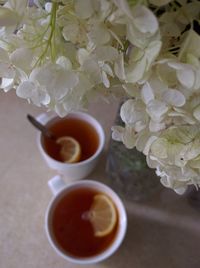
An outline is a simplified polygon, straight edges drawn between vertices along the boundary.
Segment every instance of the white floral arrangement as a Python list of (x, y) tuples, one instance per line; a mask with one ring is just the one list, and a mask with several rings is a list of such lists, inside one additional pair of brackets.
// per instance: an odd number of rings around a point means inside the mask
[(190, 184), (200, 187), (200, 38), (199, 34), (200, 10), (200, 2), (196, 0), (56, 0), (49, 1), (39, 0), (12, 0), (0, 1), (0, 65), (1, 89), (6, 92), (15, 89), (17, 95), (38, 106), (45, 106), (49, 110), (55, 110), (61, 117), (73, 110), (81, 109), (96, 96), (101, 96), (107, 100), (111, 96), (125, 97), (126, 101), (121, 106), (120, 115), (125, 126), (112, 126), (112, 135), (115, 140), (122, 141), (127, 148), (135, 148), (145, 154), (148, 166), (155, 169), (163, 185), (173, 189), (182, 195)]

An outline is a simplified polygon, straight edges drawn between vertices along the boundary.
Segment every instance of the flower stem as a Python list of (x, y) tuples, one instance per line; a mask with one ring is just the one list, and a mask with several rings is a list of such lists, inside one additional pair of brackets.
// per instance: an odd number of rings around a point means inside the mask
[(58, 6), (58, 4), (57, 2), (53, 2), (52, 5), (51, 13), (50, 17), (50, 21), (48, 27), (49, 29), (50, 27), (50, 33), (48, 38), (46, 42), (45, 41), (46, 45), (43, 51), (39, 57), (39, 58), (36, 63), (34, 67), (41, 64), (44, 58), (47, 54), (50, 48), (51, 60), (53, 62), (55, 62), (56, 57), (55, 40), (55, 36), (56, 22), (56, 18)]

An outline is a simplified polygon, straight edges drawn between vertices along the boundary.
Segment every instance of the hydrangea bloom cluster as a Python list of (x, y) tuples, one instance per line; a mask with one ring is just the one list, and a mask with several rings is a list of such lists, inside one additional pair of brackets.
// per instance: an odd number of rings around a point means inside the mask
[(0, 88), (6, 92), (14, 88), (17, 95), (38, 106), (44, 106), (51, 110), (55, 110), (61, 117), (72, 110), (79, 109), (88, 103), (90, 99), (99, 94), (108, 99), (110, 95), (125, 96), (126, 100), (121, 107), (120, 114), (125, 126), (112, 126), (112, 133), (113, 138), (124, 143), (127, 148), (135, 147), (146, 155), (148, 165), (156, 170), (157, 175), (160, 176), (162, 184), (173, 189), (179, 194), (183, 194), (189, 184), (200, 186), (200, 38), (199, 34), (200, 8), (200, 2), (195, 0), (58, 0), (46, 1), (9, 0), (0, 2), (0, 73), (1, 81)]

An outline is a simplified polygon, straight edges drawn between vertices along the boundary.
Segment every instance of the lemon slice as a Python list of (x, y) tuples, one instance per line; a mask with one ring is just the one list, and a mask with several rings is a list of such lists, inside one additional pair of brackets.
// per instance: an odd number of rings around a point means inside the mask
[(94, 231), (95, 236), (100, 237), (106, 236), (107, 235), (112, 232), (117, 222), (117, 214), (115, 206), (110, 198), (103, 194), (98, 194), (94, 196), (94, 198), (90, 211), (89, 216), (90, 214), (89, 219), (92, 224)]
[(81, 147), (78, 141), (75, 139), (69, 136), (65, 136), (58, 138), (56, 141), (57, 144), (61, 145), (60, 153), (61, 159), (62, 157), (63, 162), (70, 163), (74, 163), (79, 161), (81, 156)]

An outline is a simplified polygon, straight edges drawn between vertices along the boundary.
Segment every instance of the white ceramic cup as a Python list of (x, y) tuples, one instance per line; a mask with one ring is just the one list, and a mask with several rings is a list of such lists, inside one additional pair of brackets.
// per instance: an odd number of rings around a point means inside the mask
[[(97, 164), (100, 156), (103, 150), (105, 142), (105, 136), (104, 131), (102, 127), (98, 121), (95, 118), (88, 114), (83, 112), (75, 112), (68, 114), (67, 117), (72, 118), (77, 118), (79, 119), (87, 122), (94, 127), (95, 130), (99, 137), (99, 143), (98, 147), (96, 151), (92, 156), (87, 159), (86, 160), (75, 163), (66, 163), (58, 161), (54, 159), (46, 152), (42, 143), (42, 136), (41, 132), (38, 131), (37, 138), (37, 143), (40, 152), (45, 161), (50, 168), (55, 170), (60, 174), (64, 175), (69, 181), (81, 179), (86, 177), (93, 171)], [(38, 116), (37, 119), (39, 122), (45, 125), (50, 121), (55, 119), (57, 117), (59, 121), (58, 115), (45, 113)]]
[[(118, 249), (122, 242), (124, 238), (126, 232), (127, 226), (127, 217), (125, 209), (123, 204), (121, 200), (115, 192), (110, 188), (104, 184), (93, 180), (83, 180), (77, 181), (67, 184), (63, 181), (59, 175), (58, 175), (49, 180), (48, 184), (54, 196), (53, 197), (48, 207), (46, 212), (45, 223), (45, 228), (48, 239), (51, 245), (56, 252), (66, 260), (73, 263), (82, 264), (92, 264), (100, 262), (106, 259), (114, 253)], [(113, 201), (115, 205), (118, 212), (119, 221), (118, 222), (118, 230), (113, 242), (111, 244), (106, 250), (99, 254), (94, 256), (81, 258), (75, 257), (69, 254), (62, 249), (55, 240), (52, 228), (52, 220), (54, 213), (54, 209), (59, 201), (62, 197), (75, 189), (79, 189), (83, 187), (91, 188), (104, 193), (110, 197)]]

